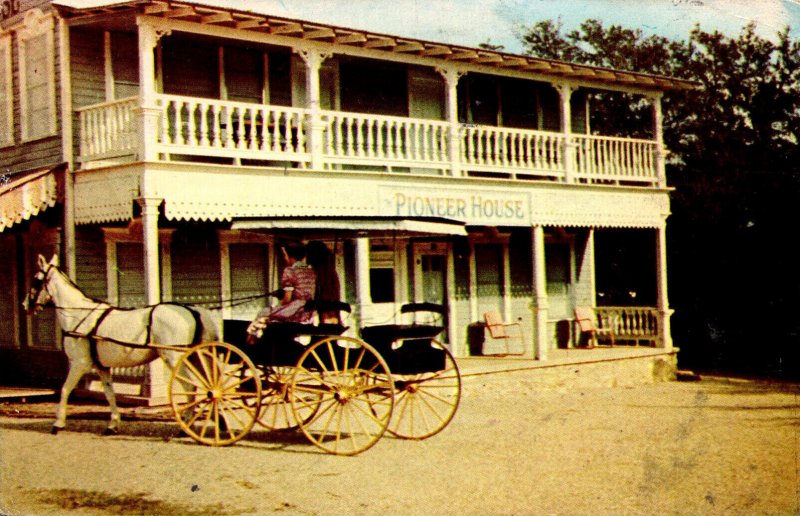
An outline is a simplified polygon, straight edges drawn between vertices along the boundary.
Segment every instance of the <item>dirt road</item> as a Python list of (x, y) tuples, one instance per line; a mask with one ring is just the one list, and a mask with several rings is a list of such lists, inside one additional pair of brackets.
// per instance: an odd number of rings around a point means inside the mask
[(72, 419), (67, 430), (54, 437), (48, 434), (51, 419), (0, 417), (0, 506), (6, 513), (23, 515), (62, 514), (68, 509), (74, 514), (467, 514), (800, 514), (800, 386), (707, 380), (689, 383), (675, 382), (628, 388), (545, 389), (515, 378), (469, 378), (456, 419), (442, 434), (418, 443), (385, 437), (375, 447), (356, 457), (328, 456), (307, 444), (301, 433), (279, 436), (258, 431), (231, 448), (203, 447), (186, 438), (173, 438), (177, 428), (173, 422), (126, 421), (119, 436), (101, 437), (104, 420)]

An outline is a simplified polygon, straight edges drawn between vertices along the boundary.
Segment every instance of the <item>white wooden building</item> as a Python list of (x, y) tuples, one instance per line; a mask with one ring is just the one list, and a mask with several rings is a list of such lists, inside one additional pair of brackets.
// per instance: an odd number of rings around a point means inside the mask
[[(89, 296), (126, 306), (172, 301), (215, 305), (224, 318), (249, 319), (265, 301), (259, 297), (274, 288), (280, 267), (275, 249), (283, 238), (322, 238), (336, 251), (344, 298), (354, 306), (352, 328), (393, 319), (403, 302), (427, 300), (447, 305), (447, 343), (458, 357), (490, 350), (493, 343), (474, 332), (488, 310), (523, 325), (525, 354), (544, 361), (557, 346), (569, 346), (574, 307), (597, 305), (595, 236), (606, 230), (631, 231), (653, 243), (644, 267), (652, 271), (652, 304), (596, 308), (626, 331), (651, 335), (655, 346), (672, 350), (666, 267), (666, 223), (670, 210), (661, 122), (661, 95), (693, 86), (685, 81), (419, 40), (223, 7), (220, 2), (140, 0), (109, 2), (5, 0), (0, 20), (0, 286), (0, 351), (5, 369), (34, 380), (58, 370), (60, 339), (51, 314), (28, 319), (18, 308), (37, 254), (60, 253), (70, 275)], [(601, 93), (624, 92), (649, 105), (653, 116), (647, 140), (595, 134), (589, 116)]]

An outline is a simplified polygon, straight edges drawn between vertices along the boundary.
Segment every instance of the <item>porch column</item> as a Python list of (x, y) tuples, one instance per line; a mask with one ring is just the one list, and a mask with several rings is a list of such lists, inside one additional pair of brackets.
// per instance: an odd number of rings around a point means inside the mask
[(457, 86), (459, 79), (465, 74), (454, 69), (444, 69), (440, 68), (436, 70), (442, 75), (445, 80), (445, 91), (446, 117), (449, 124), (448, 133), (448, 152), (450, 163), (451, 175), (455, 177), (462, 175), (461, 162), (461, 140), (460, 127), (458, 119), (458, 109)]
[(145, 286), (147, 305), (157, 305), (161, 300), (161, 291), (159, 261), (159, 252), (160, 248), (159, 241), (158, 222), (160, 210), (159, 209), (163, 199), (159, 198), (144, 197), (136, 199), (141, 208), (142, 214), (143, 241), (144, 253), (144, 268)]
[(310, 165), (312, 170), (321, 170), (323, 166), (323, 141), (324, 125), (321, 118), (320, 107), (320, 86), (319, 73), (322, 63), (332, 55), (313, 51), (298, 51), (306, 66), (306, 105), (309, 110), (309, 115), (307, 135), (311, 161)]
[(532, 304), (534, 335), (533, 346), (534, 357), (539, 360), (546, 360), (548, 353), (548, 330), (547, 326), (548, 314), (548, 303), (546, 279), (544, 233), (542, 225), (532, 226), (532, 249), (533, 295), (534, 299)]
[[(67, 165), (64, 171), (64, 203), (63, 207), (64, 263), (68, 276), (72, 281), (76, 281), (76, 242), (75, 219), (74, 170), (75, 163), (73, 149), (73, 130), (72, 123), (66, 123), (67, 118), (62, 125), (62, 154)], [(72, 101), (70, 55), (70, 39), (69, 26), (63, 18), (59, 18), (58, 25), (59, 48), (58, 65), (61, 75), (64, 79), (60, 81), (61, 113), (73, 113)]]
[(654, 159), (655, 172), (658, 186), (662, 188), (666, 188), (665, 152), (663, 140), (663, 124), (662, 101), (663, 93), (659, 92), (648, 95), (652, 104), (653, 132), (653, 138), (656, 144)]
[(355, 241), (355, 262), (356, 276), (355, 280), (356, 294), (356, 310), (358, 323), (363, 326), (365, 322), (363, 319), (364, 307), (371, 304), (371, 296), (369, 252), (369, 238), (357, 238)]
[(155, 98), (156, 90), (155, 85), (156, 81), (154, 52), (161, 34), (152, 26), (137, 20), (138, 26), (139, 80), (139, 91), (140, 105), (135, 111), (138, 117), (138, 144), (139, 160), (149, 162), (157, 160), (158, 154), (156, 149), (158, 132), (158, 122), (160, 114)]
[(667, 265), (666, 222), (664, 221), (656, 230), (657, 290), (657, 304), (660, 346), (668, 350), (672, 349), (673, 345), (671, 336), (670, 319), (673, 311), (669, 307), (667, 287)]
[(567, 84), (558, 84), (553, 86), (558, 90), (560, 101), (560, 127), (564, 140), (562, 148), (562, 157), (564, 165), (565, 182), (570, 183), (574, 182), (574, 175), (576, 167), (576, 142), (572, 139), (571, 120), (571, 96), (575, 88)]

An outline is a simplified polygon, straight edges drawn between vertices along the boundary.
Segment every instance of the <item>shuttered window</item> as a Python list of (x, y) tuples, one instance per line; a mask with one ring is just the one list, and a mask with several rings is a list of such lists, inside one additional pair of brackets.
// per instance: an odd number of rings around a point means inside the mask
[(12, 73), (11, 34), (2, 34), (0, 37), (0, 147), (8, 146), (14, 144), (13, 131), (13, 94)]
[(137, 307), (147, 305), (146, 299), (144, 269), (144, 258), (143, 245), (139, 243), (116, 243), (117, 261), (117, 274), (118, 304), (122, 307)]
[(231, 314), (234, 319), (251, 319), (267, 302), (266, 295), (269, 289), (270, 266), (268, 245), (262, 244), (241, 243), (229, 245), (230, 264), (231, 304)]
[(23, 140), (32, 140), (55, 134), (56, 130), (55, 107), (55, 79), (53, 31), (54, 24), (51, 16), (26, 16), (26, 27), (19, 34), (20, 62), (20, 74), (21, 128)]
[(209, 306), (218, 305), (221, 301), (221, 273), (219, 245), (213, 233), (194, 229), (186, 229), (181, 231), (176, 231), (172, 243), (172, 286), (173, 300), (180, 303), (191, 304), (205, 304)]

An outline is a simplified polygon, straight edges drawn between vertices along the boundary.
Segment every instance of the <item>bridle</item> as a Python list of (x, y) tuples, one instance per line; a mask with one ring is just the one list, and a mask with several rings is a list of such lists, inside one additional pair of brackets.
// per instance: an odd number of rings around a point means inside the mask
[[(38, 308), (42, 308), (48, 304), (53, 302), (52, 296), (47, 288), (52, 270), (56, 267), (52, 264), (49, 264), (47, 270), (41, 270), (37, 272), (32, 281), (30, 290), (27, 297), (26, 310), (30, 312)], [(42, 303), (40, 300), (42, 290), (48, 294), (48, 299)]]

